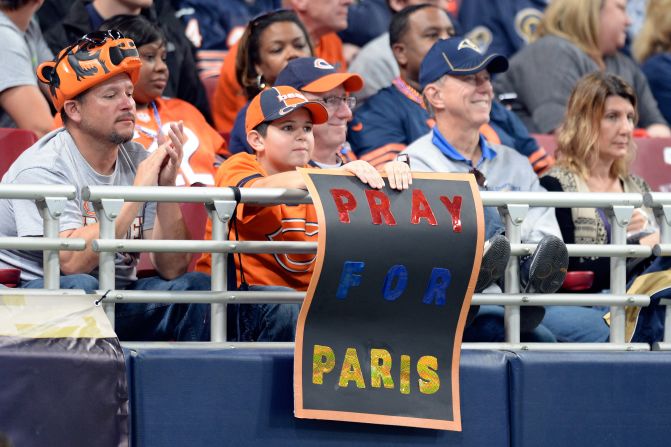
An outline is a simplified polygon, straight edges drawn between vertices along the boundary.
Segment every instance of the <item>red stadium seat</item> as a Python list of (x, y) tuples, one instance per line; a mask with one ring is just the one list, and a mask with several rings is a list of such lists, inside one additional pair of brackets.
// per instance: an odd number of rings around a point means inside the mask
[(0, 176), (5, 174), (6, 171), (21, 153), (37, 141), (37, 136), (31, 131), (23, 129), (7, 128), (0, 128)]
[(667, 192), (671, 191), (671, 138), (635, 138), (635, 142), (637, 146), (637, 155), (631, 167), (631, 172), (645, 179), (650, 185), (653, 191), (660, 191)]
[[(0, 128), (0, 176), (3, 176), (11, 165), (22, 152), (36, 142), (38, 138), (32, 131), (22, 129), (8, 128)], [(7, 287), (17, 287), (20, 282), (20, 270), (16, 269), (0, 269), (0, 283)]]
[(544, 148), (547, 154), (553, 156), (555, 152), (557, 145), (556, 139), (555, 135), (551, 134), (530, 134), (537, 142), (540, 147)]

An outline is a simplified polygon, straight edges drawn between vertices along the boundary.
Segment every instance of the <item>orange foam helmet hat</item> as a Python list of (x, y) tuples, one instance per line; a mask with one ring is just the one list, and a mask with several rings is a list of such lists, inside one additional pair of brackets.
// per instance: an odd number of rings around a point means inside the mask
[(61, 112), (65, 101), (72, 99), (89, 89), (121, 73), (127, 73), (134, 85), (137, 81), (142, 63), (135, 44), (131, 39), (125, 38), (117, 31), (98, 31), (85, 35), (75, 43), (63, 49), (53, 61), (44, 62), (38, 66), (37, 73), (38, 79), (49, 87), (51, 99), (57, 111)]

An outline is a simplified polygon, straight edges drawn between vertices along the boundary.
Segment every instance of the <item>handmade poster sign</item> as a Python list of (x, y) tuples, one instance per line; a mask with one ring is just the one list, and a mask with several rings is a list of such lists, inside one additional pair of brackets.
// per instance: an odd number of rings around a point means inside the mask
[(481, 260), (484, 232), (482, 205), (475, 181), (471, 174), (414, 174), (411, 189), (402, 192), (386, 188), (378, 190), (369, 188), (354, 177), (341, 171), (302, 170), (319, 217), (319, 245), (315, 270), (300, 314), (297, 328), (294, 376), (296, 417), (421, 427), (461, 431), (459, 396), (459, 359), (462, 334)]

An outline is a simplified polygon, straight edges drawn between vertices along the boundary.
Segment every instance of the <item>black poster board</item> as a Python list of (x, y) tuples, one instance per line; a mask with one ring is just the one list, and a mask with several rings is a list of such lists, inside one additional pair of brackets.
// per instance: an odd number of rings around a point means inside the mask
[(295, 417), (422, 427), (461, 431), (459, 396), (459, 358), (462, 334), (481, 261), (484, 232), (483, 212), (478, 190), (471, 174), (414, 174), (411, 189), (401, 192), (389, 189), (373, 190), (354, 177), (342, 171), (307, 169), (303, 172), (319, 218), (319, 245), (315, 270), (298, 320), (294, 369)]

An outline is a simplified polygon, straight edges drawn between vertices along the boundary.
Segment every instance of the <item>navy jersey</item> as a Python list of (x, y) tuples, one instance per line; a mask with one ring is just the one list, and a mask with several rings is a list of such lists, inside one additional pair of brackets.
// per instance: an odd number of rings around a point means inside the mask
[(394, 84), (381, 90), (367, 100), (365, 104), (355, 111), (353, 120), (349, 124), (348, 140), (355, 155), (359, 158), (367, 161), (376, 167), (395, 159), (397, 154), (413, 141), (427, 133), (430, 128), (430, 118), (428, 113), (418, 102), (411, 99), (399, 90)]
[(202, 39), (201, 49), (226, 50), (240, 38), (248, 22), (259, 14), (281, 8), (282, 4), (281, 0), (178, 0), (178, 4), (180, 11), (180, 16), (186, 25), (191, 18), (197, 19)]
[(490, 53), (498, 53), (509, 57), (529, 42), (539, 23), (549, 0), (469, 0), (461, 3), (458, 17), (463, 33), (480, 47), (483, 52)]

